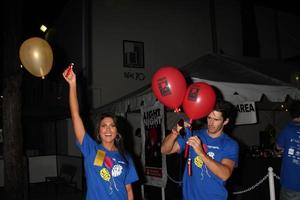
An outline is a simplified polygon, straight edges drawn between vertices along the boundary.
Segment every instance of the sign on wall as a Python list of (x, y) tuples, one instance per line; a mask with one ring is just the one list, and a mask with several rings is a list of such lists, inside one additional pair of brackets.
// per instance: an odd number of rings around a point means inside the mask
[(144, 68), (144, 43), (135, 41), (124, 40), (123, 43), (123, 63), (124, 67), (135, 68)]

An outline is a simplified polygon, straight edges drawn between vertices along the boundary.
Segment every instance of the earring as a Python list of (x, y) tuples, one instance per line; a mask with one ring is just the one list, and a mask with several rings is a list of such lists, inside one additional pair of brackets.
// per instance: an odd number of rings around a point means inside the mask
[(116, 137), (116, 141), (119, 142), (121, 140), (122, 136), (118, 133)]

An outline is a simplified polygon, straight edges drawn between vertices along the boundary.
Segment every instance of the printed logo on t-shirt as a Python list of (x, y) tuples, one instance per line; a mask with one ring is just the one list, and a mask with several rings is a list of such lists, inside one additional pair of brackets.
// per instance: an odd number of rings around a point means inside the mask
[(201, 168), (203, 164), (203, 162), (200, 156), (196, 156), (194, 159), (194, 161), (195, 165), (199, 168)]
[(123, 168), (121, 165), (117, 164), (113, 166), (112, 171), (112, 176), (115, 177), (119, 176), (122, 172)]
[(288, 154), (290, 155), (294, 155), (294, 149), (290, 148), (288, 150)]
[(102, 168), (100, 171), (100, 175), (103, 180), (108, 181), (109, 181), (111, 177), (109, 172), (106, 168)]
[(206, 154), (214, 160), (215, 153), (213, 152), (209, 152)]
[(292, 160), (293, 164), (300, 165), (300, 161), (298, 159), (294, 159)]

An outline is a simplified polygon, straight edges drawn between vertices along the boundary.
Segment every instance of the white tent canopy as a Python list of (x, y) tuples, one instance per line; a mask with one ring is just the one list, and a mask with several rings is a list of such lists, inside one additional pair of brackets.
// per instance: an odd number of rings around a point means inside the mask
[(219, 90), (220, 90), (225, 100), (232, 102), (235, 97), (233, 96), (237, 95), (239, 96), (246, 101), (250, 101), (259, 102), (264, 94), (267, 97), (269, 101), (274, 102), (283, 102), (286, 100), (287, 96), (291, 97), (293, 99), (300, 99), (300, 90), (294, 87), (290, 86), (281, 86), (253, 84), (223, 82), (211, 81), (194, 77), (192, 78), (193, 82), (205, 82), (210, 85), (215, 87)]
[[(266, 96), (269, 101), (274, 102), (282, 102), (286, 100), (287, 96), (296, 100), (300, 100), (300, 90), (285, 82), (286, 80), (280, 80), (253, 69), (264, 68), (274, 68), (268, 72), (273, 72), (275, 68), (281, 70), (281, 77), (286, 78), (288, 74), (283, 74), (290, 66), (278, 62), (275, 67), (274, 61), (268, 63), (267, 61), (262, 62), (261, 59), (239, 59), (227, 56), (215, 54), (207, 54), (180, 68), (186, 78), (190, 78), (192, 82), (205, 82), (209, 84), (219, 91), (225, 100), (232, 102), (238, 95), (240, 99), (247, 101), (253, 101), (257, 102), (261, 100), (262, 96)], [(151, 90), (151, 84), (149, 84), (144, 87), (117, 100), (109, 104), (94, 110), (95, 115), (96, 114), (101, 112), (110, 111), (117, 113), (125, 113), (128, 111), (132, 111), (139, 110), (141, 105), (152, 105), (157, 101)]]

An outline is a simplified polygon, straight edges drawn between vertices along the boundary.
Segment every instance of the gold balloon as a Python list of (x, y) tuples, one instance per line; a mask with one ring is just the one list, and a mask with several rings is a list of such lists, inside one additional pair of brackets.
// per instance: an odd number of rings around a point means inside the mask
[(49, 45), (47, 41), (38, 37), (32, 37), (23, 42), (19, 50), (19, 55), (21, 62), (26, 69), (33, 75), (35, 76), (44, 78), (44, 76), (48, 74), (52, 67), (53, 61), (53, 54), (51, 46)]

